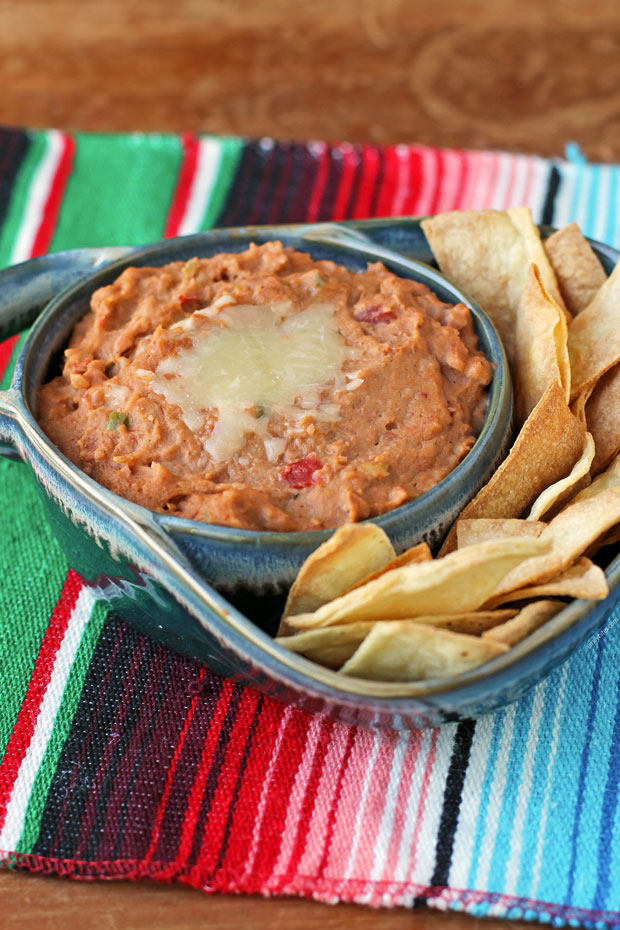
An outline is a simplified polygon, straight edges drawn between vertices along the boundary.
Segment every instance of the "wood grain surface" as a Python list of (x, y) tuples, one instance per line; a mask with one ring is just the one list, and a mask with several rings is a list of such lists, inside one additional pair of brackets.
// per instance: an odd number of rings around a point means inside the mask
[(195, 130), (288, 138), (386, 142), (415, 141), (448, 146), (493, 147), (558, 156), (568, 140), (576, 140), (591, 159), (620, 159), (620, 4), (615, 0), (325, 0), (101, 0), (0, 0), (0, 122), (92, 130)]
[[(620, 160), (620, 4), (613, 0), (353, 0), (121, 0), (0, 0), (0, 124), (92, 130), (204, 131), (284, 138), (388, 142), (415, 142), (456, 147), (489, 147), (561, 156), (568, 141), (575, 140), (592, 160)], [(418, 909), (376, 913), (350, 904), (330, 907), (312, 902), (208, 896), (182, 887), (115, 883), (81, 883), (65, 880), (0, 872), (0, 923), (4, 930), (77, 930), (94, 927), (104, 930), (185, 930), (190, 927), (331, 930), (374, 928), (426, 930), (475, 930), (475, 919)], [(506, 922), (484, 921), (486, 929), (510, 927)]]

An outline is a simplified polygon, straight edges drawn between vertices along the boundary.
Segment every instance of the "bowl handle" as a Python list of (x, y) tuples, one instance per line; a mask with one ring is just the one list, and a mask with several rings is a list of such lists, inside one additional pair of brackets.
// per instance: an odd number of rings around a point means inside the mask
[(72, 250), (44, 255), (0, 270), (0, 341), (18, 333), (32, 324), (45, 304), (66, 287), (74, 283), (77, 279), (110, 262), (128, 255), (133, 249), (129, 247), (113, 247)]
[[(57, 294), (81, 277), (110, 262), (126, 256), (135, 249), (128, 247), (113, 247), (73, 250), (45, 255), (0, 270), (0, 342), (22, 331), (32, 324), (43, 307)], [(16, 428), (10, 391), (0, 391), (0, 456), (15, 459), (20, 458), (11, 442)]]

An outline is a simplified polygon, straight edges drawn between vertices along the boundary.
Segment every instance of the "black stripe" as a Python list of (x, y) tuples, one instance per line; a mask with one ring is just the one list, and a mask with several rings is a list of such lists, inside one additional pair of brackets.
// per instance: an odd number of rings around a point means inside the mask
[(307, 145), (295, 144), (293, 151), (293, 170), (282, 207), (281, 222), (292, 223), (304, 222), (307, 217), (309, 200), (315, 183), (318, 169), (318, 161), (310, 152)]
[(435, 867), (430, 883), (431, 887), (443, 887), (447, 885), (453, 850), (454, 840), (457, 827), (462, 791), (468, 765), (476, 722), (470, 718), (458, 723), (446, 783), (435, 855)]
[(334, 205), (341, 178), (342, 170), (342, 159), (335, 156), (334, 150), (330, 148), (329, 155), (327, 179), (318, 213), (317, 220), (322, 221), (331, 220), (333, 215)]
[(24, 131), (11, 129), (0, 128), (0, 225), (4, 222), (8, 209), (16, 177), (30, 145), (30, 138)]
[(360, 146), (353, 147), (357, 157), (357, 163), (348, 201), (345, 215), (347, 219), (351, 218), (357, 199), (360, 182), (364, 169), (364, 165), (362, 147)]
[(219, 217), (216, 226), (232, 226), (237, 225), (245, 202), (252, 199), (252, 189), (255, 184), (256, 163), (258, 159), (257, 144), (248, 142), (244, 146), (235, 177), (229, 189), (226, 200)]
[(188, 860), (188, 865), (192, 865), (196, 862), (202, 843), (204, 828), (211, 806), (223, 764), (227, 753), (230, 736), (236, 719), (239, 706), (244, 687), (236, 683), (218, 736), (218, 740), (205, 785), (198, 815), (194, 827), (191, 850)]
[(264, 697), (261, 695), (258, 700), (252, 721), (249, 730), (246, 742), (240, 762), (237, 777), (230, 804), (228, 809), (217, 860), (216, 864), (211, 874), (211, 877), (216, 874), (222, 865), (227, 849), (234, 814), (254, 736), (257, 727), (264, 701)]
[[(264, 186), (263, 195), (261, 201), (256, 204), (254, 213), (251, 220), (252, 224), (263, 225), (267, 223), (269, 215), (273, 202), (274, 195), (280, 182), (282, 173), (285, 169), (289, 155), (287, 144), (277, 144), (272, 154), (272, 158), (265, 167), (265, 172), (270, 171), (268, 179)], [(277, 219), (271, 221), (276, 223)]]
[(557, 166), (553, 165), (550, 170), (545, 201), (543, 209), (541, 222), (545, 225), (552, 225), (554, 216), (555, 203), (561, 182), (561, 175)]
[[(125, 674), (139, 634), (123, 623), (110, 618), (105, 622), (92, 657), (69, 733), (62, 750), (48, 792), (39, 832), (33, 851), (38, 854), (70, 858), (75, 857), (75, 849), (81, 832), (83, 812), (90, 796), (92, 782), (114, 724), (114, 719), (125, 688)], [(111, 659), (116, 646), (117, 652)]]
[(122, 843), (125, 838), (125, 829), (129, 806), (133, 798), (134, 789), (140, 770), (144, 755), (156, 731), (155, 724), (159, 717), (164, 699), (174, 659), (174, 654), (170, 653), (167, 657), (165, 666), (158, 684), (157, 696), (147, 726), (147, 734), (135, 758), (125, 791), (125, 794), (118, 820), (118, 835), (113, 854), (113, 858), (120, 858)]

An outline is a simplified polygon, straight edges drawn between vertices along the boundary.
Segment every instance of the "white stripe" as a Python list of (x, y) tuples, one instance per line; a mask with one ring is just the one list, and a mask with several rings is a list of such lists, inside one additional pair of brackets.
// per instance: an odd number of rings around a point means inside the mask
[(447, 149), (442, 151), (438, 157), (443, 159), (445, 169), (442, 176), (442, 182), (437, 205), (437, 213), (455, 209), (454, 208), (459, 199), (460, 189), (462, 182), (464, 158), (461, 154), (452, 150)]
[(297, 826), (307, 787), (311, 774), (315, 755), (318, 748), (323, 718), (317, 714), (312, 720), (309, 729), (303, 756), (297, 771), (294, 783), (291, 792), (284, 825), (282, 832), (282, 840), (279, 857), (274, 867), (268, 883), (273, 879), (285, 873), (292, 855), (297, 837)]
[(477, 866), (477, 873), (474, 880), (476, 889), (483, 891), (487, 891), (492, 858), (501, 817), (503, 797), (506, 789), (508, 764), (512, 745), (512, 738), (515, 720), (516, 706), (513, 704), (506, 710), (499, 742), (499, 749), (496, 759), (493, 776), (493, 790), (489, 800), (486, 815), (485, 831), (481, 844), (481, 851)]
[(410, 731), (398, 733), (397, 743), (392, 760), (389, 782), (385, 793), (384, 808), (377, 835), (375, 839), (375, 856), (370, 875), (370, 881), (379, 881), (382, 877), (389, 849), (394, 823), (394, 819), (403, 767), (410, 740)]
[(11, 257), (11, 262), (15, 263), (30, 259), (34, 243), (43, 218), (44, 209), (58, 168), (62, 157), (63, 145), (63, 134), (57, 130), (50, 130), (48, 134), (48, 140), (47, 149), (36, 171), (31, 183), (24, 214)]
[(67, 682), (81, 639), (97, 598), (92, 589), (83, 587), (72, 610), (64, 636), (55, 657), (51, 677), (42, 700), (33, 735), (19, 769), (8, 804), (6, 818), (0, 836), (0, 851), (10, 851), (16, 848), (22, 833), (27, 809), (34, 783), (49, 743), (58, 711), (62, 700)]
[(526, 192), (528, 177), (530, 169), (530, 156), (517, 156), (514, 183), (508, 200), (505, 205), (507, 207), (521, 206), (526, 204)]
[(272, 782), (274, 770), (279, 757), (286, 729), (293, 713), (292, 706), (287, 706), (282, 716), (276, 739), (262, 787), (251, 839), (251, 844), (242, 880), (246, 879), (252, 870), (258, 850), (259, 839), (268, 799), (273, 788)]
[(559, 192), (555, 205), (554, 216), (554, 225), (560, 228), (570, 223), (573, 218), (572, 209), (572, 205), (576, 181), (576, 166), (563, 162), (560, 169), (562, 181)]
[(368, 797), (376, 760), (382, 740), (380, 734), (375, 734), (374, 739), (374, 744), (366, 773), (360, 799), (359, 807), (358, 807), (349, 857), (344, 873), (343, 880), (343, 885), (352, 875), (362, 831), (366, 804)]
[(499, 154), (498, 170), (496, 178), (495, 185), (489, 205), (491, 209), (502, 210), (506, 207), (509, 191), (508, 189), (511, 176), (514, 169), (514, 165), (516, 156), (504, 153)]
[(547, 192), (552, 164), (536, 157), (534, 161), (532, 183), (530, 189), (529, 205), (532, 211), (534, 222), (541, 222)]
[(425, 885), (430, 884), (435, 865), (435, 853), (442, 810), (447, 776), (451, 760), (457, 724), (442, 725), (437, 743), (434, 762), (428, 784), (428, 789), (423, 814), (422, 824), (417, 843), (417, 855), (410, 881)]
[(477, 169), (475, 179), (475, 185), (471, 193), (471, 201), (469, 205), (469, 209), (481, 209), (487, 207), (488, 176), (496, 156), (495, 153), (486, 152), (482, 152), (477, 163)]
[(189, 234), (199, 231), (214, 189), (222, 154), (222, 144), (219, 140), (211, 139), (200, 139), (198, 146), (197, 165), (184, 215), (179, 225), (178, 234), (183, 235)]
[(393, 880), (397, 882), (405, 882), (408, 873), (414, 832), (417, 820), (417, 812), (420, 801), (420, 795), (429, 753), (432, 745), (432, 730), (426, 730), (423, 734), (418, 756), (412, 776), (404, 823), (396, 866), (394, 870)]
[(564, 702), (565, 689), (570, 663), (565, 663), (562, 671), (554, 717), (552, 732), (552, 738), (547, 765), (547, 777), (542, 807), (540, 815), (540, 820), (534, 864), (531, 873), (531, 890), (529, 894), (529, 898), (536, 898), (541, 875), (542, 857), (547, 822), (549, 810), (550, 796), (554, 765), (557, 753), (561, 720)]
[(476, 835), (476, 827), (480, 810), (480, 803), (493, 735), (495, 717), (488, 715), (477, 721), (471, 748), (470, 758), (462, 793), (457, 828), (455, 833), (449, 879), (450, 886), (456, 888), (467, 888)]
[[(515, 808), (510, 843), (510, 853), (506, 866), (504, 890), (506, 894), (515, 894), (520, 874), (523, 845), (523, 836), (532, 786), (535, 761), (541, 723), (547, 689), (547, 681), (543, 681), (535, 691), (530, 716), (527, 740), (523, 754), (518, 793)], [(513, 770), (512, 777), (517, 778), (516, 774)]]

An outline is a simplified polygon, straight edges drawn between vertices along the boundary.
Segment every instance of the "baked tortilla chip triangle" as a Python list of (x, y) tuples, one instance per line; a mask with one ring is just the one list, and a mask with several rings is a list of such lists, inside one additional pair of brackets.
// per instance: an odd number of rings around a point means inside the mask
[(312, 628), (356, 621), (412, 618), (417, 616), (474, 611), (491, 596), (502, 578), (521, 562), (547, 550), (549, 542), (541, 542), (541, 537), (495, 541), (465, 548), (442, 559), (407, 565), (389, 572), (361, 587), (355, 589), (324, 605), (313, 613), (288, 618), (288, 622), (297, 629)]
[(601, 599), (607, 596), (609, 590), (606, 578), (603, 570), (588, 558), (583, 557), (564, 571), (544, 584), (527, 587), (491, 599), (487, 606), (495, 608), (507, 603), (532, 599), (542, 597), (564, 597), (594, 599)]
[[(570, 474), (573, 467), (583, 454), (585, 427), (571, 411), (566, 402), (563, 390), (557, 381), (549, 386), (523, 426), (509, 454), (490, 480), (464, 509), (459, 519), (490, 518), (519, 518), (546, 488)], [(441, 555), (456, 548), (456, 526), (453, 526), (441, 550)]]
[(553, 234), (544, 241), (544, 247), (555, 273), (566, 305), (573, 317), (582, 312), (591, 302), (606, 280), (607, 275), (595, 253), (581, 232), (577, 224), (573, 222)]
[(587, 426), (593, 437), (595, 449), (594, 457), (591, 468), (592, 474), (596, 475), (603, 469), (620, 450), (620, 364), (617, 364), (603, 375), (596, 383), (586, 406)]
[(568, 347), (572, 377), (571, 396), (575, 397), (587, 388), (593, 385), (607, 371), (620, 361), (620, 263), (618, 263), (592, 301), (568, 326)]
[(482, 306), (496, 326), (510, 361), (514, 356), (514, 340), (518, 307), (531, 263), (538, 266), (545, 289), (564, 311), (564, 304), (556, 278), (528, 208), (521, 207), (503, 211), (489, 210), (448, 212), (423, 220), (421, 225), (441, 270)]
[(501, 519), (487, 518), (473, 519), (461, 518), (457, 524), (457, 540), (459, 549), (495, 539), (505, 539), (509, 537), (539, 537), (548, 525), (541, 521), (527, 521), (513, 518), (509, 519)]
[(389, 539), (383, 530), (372, 522), (342, 525), (305, 560), (289, 592), (283, 616), (284, 621), (288, 615), (312, 612), (323, 604), (336, 598), (353, 587), (367, 576), (388, 564), (395, 558), (395, 551)]
[(522, 425), (552, 382), (558, 381), (563, 389), (567, 403), (570, 395), (570, 369), (567, 346), (567, 327), (565, 314), (546, 291), (537, 266), (533, 265), (529, 269), (523, 293), (519, 302), (515, 333), (514, 362), (515, 397), (518, 423)]
[(408, 682), (426, 679), (454, 677), (480, 665), (505, 652), (508, 647), (503, 643), (426, 626), (417, 622), (403, 620), (388, 622), (378, 622), (354, 654), (341, 669), (342, 674), (371, 680)]
[(512, 646), (519, 642), (542, 625), (561, 610), (565, 605), (561, 602), (549, 600), (540, 600), (526, 606), (512, 619), (483, 633), (481, 638), (491, 641), (504, 644), (508, 647)]

